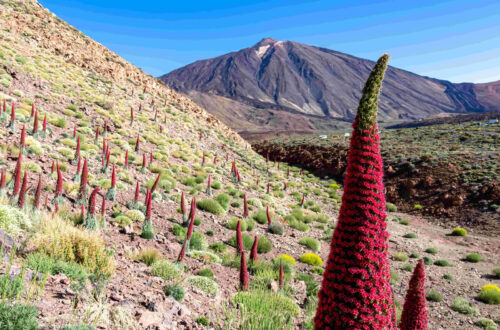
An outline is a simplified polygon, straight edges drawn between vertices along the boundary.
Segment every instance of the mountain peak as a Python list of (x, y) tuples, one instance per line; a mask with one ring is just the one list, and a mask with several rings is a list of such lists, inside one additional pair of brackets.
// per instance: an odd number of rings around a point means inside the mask
[(264, 38), (255, 45), (255, 47), (259, 47), (263, 46), (272, 45), (276, 43), (278, 41), (271, 37), (268, 37)]

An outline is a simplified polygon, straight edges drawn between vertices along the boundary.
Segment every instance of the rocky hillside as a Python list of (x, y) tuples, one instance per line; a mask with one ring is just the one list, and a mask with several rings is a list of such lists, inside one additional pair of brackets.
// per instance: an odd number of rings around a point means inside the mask
[[(335, 128), (339, 121), (353, 121), (362, 87), (374, 62), (331, 50), (288, 41), (278, 41), (267, 37), (254, 46), (211, 59), (198, 61), (160, 77), (169, 86), (188, 95), (233, 128), (241, 132), (269, 131), (273, 129), (288, 130), (321, 130), (327, 128)], [(500, 96), (499, 82), (475, 85), (468, 83), (456, 84), (446, 81), (420, 76), (391, 66), (387, 72), (379, 107), (381, 120), (418, 119), (441, 113), (461, 113), (500, 110), (498, 100)]]
[[(34, 1), (0, 1), (0, 256), (0, 329), (203, 329), (207, 328), (278, 329), (311, 328), (317, 302), (317, 295), (340, 205), (342, 189), (334, 180), (323, 180), (304, 170), (284, 163), (273, 163), (258, 155), (235, 133), (188, 99), (175, 93), (57, 18)], [(393, 288), (398, 313), (404, 299), (412, 269), (420, 256), (425, 257), (427, 271), (426, 292), (436, 291), (429, 305), (430, 327), (473, 329), (482, 318), (496, 319), (498, 311), (491, 301), (481, 297), (483, 285), (498, 284), (498, 239), (471, 233), (465, 236), (449, 236), (453, 229), (433, 227), (419, 217), (389, 211), (388, 224)], [(241, 269), (248, 269), (248, 292), (240, 289)], [(463, 259), (473, 251), (482, 259), (473, 265)], [(238, 232), (245, 258), (238, 252)], [(283, 281), (280, 289), (280, 264), (283, 268)]]

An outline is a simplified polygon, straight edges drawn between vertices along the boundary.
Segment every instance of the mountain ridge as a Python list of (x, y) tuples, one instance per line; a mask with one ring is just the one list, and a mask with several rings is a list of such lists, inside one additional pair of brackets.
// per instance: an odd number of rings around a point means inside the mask
[[(363, 84), (374, 62), (325, 48), (306, 45), (291, 41), (277, 41), (271, 38), (264, 38), (253, 46), (213, 58), (198, 61), (164, 75), (159, 78), (176, 91), (186, 94), (220, 118), (233, 128), (241, 132), (248, 128), (258, 130), (284, 128), (282, 123), (295, 118), (289, 114), (301, 115), (304, 120), (300, 128), (314, 130), (320, 127), (310, 116), (319, 116), (327, 122), (344, 121), (352, 121)], [(461, 83), (457, 84), (444, 80), (421, 76), (411, 72), (393, 67), (389, 67), (386, 76), (386, 81), (380, 101), (380, 119), (385, 120), (396, 120), (421, 119), (440, 113), (463, 113), (492, 111), (500, 108), (495, 100), (500, 99), (500, 89), (497, 82), (485, 84)], [(230, 113), (215, 102), (209, 102), (208, 98), (216, 96), (226, 98), (236, 102)], [(231, 116), (246, 118), (246, 122), (232, 122)], [(259, 111), (259, 115), (249, 113), (248, 106), (254, 111)], [(273, 122), (277, 117), (282, 119)]]

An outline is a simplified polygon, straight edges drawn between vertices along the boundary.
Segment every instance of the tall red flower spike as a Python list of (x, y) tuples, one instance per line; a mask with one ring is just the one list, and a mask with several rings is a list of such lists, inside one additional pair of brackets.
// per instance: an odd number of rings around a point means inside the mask
[(33, 127), (32, 134), (36, 134), (38, 131), (39, 122), (38, 121), (38, 110), (36, 110), (34, 116), (34, 122)]
[(280, 259), (280, 263), (279, 278), (279, 288), (283, 288), (284, 284), (284, 279), (283, 266), (281, 261)]
[(180, 205), (181, 203), (180, 209), (181, 207), (181, 213), (184, 215), (182, 216), (186, 215), (185, 197), (184, 192), (183, 191), (181, 194), (181, 200)]
[(96, 209), (96, 197), (98, 192), (100, 188), (98, 187), (96, 187), (91, 193), (90, 198), (89, 196), (88, 212), (90, 216), (94, 217)]
[(13, 196), (17, 196), (19, 192), (20, 188), (21, 180), (22, 157), (22, 152), (20, 152), (18, 158), (16, 165), (14, 176), (12, 180), (14, 180), (13, 195)]
[(217, 156), (214, 156), (214, 160), (213, 161), (214, 165), (217, 165)]
[(147, 204), (149, 200), (150, 196), (150, 192), (149, 188), (147, 188), (146, 193), (144, 204), (144, 206), (147, 206)]
[(5, 189), (6, 185), (6, 178), (5, 169), (3, 169), (1, 170), (0, 179), (0, 189)]
[(185, 252), (187, 243), (187, 240), (185, 240), (183, 244), (178, 257), (177, 262), (182, 262), (185, 256)]
[(24, 123), (23, 126), (21, 133), (20, 142), (21, 149), (24, 148), (25, 144), (25, 138), (26, 128)]
[(272, 223), (272, 219), (270, 215), (269, 208), (269, 206), (267, 206), (266, 209), (266, 215), (268, 220), (268, 224), (271, 224)]
[(244, 211), (242, 216), (244, 217), (248, 217), (249, 213), (248, 204), (246, 194), (244, 194)]
[(124, 164), (125, 168), (128, 168), (128, 150), (126, 150), (125, 159)]
[(86, 159), (85, 157), (81, 175), (79, 192), (78, 196), (79, 200), (80, 200), (84, 203), (86, 199), (87, 193), (88, 172), (88, 170), (87, 157)]
[(54, 173), (55, 169), (55, 162), (53, 159), (51, 167), (51, 174)]
[(74, 125), (73, 134), (73, 138), (77, 137), (76, 136), (76, 131), (77, 127), (78, 126)]
[(43, 132), (46, 132), (47, 130), (47, 116), (45, 113), (43, 123)]
[(302, 198), (300, 205), (302, 208), (304, 205), (305, 197), (305, 193), (304, 195), (303, 193)]
[(95, 143), (99, 142), (98, 141), (100, 131), (100, 127), (98, 125), (96, 128), (95, 139)]
[(33, 118), (35, 111), (35, 106), (34, 102), (32, 102), (32, 106), (31, 111), (30, 118)]
[(131, 121), (131, 125), (133, 124), (134, 120), (134, 114), (133, 107), (131, 107), (130, 111)]
[(195, 211), (193, 207), (193, 205), (196, 205), (195, 199), (193, 196), (192, 203), (192, 209), (190, 215), (190, 221), (186, 235), (186, 240), (190, 241), (193, 230), (195, 215)]
[(267, 194), (270, 194), (270, 183), (268, 183), (267, 186)]
[(144, 171), (146, 167), (146, 154), (143, 154), (143, 155), (142, 169), (140, 170)]
[(138, 133), (135, 147), (135, 151), (138, 152), (140, 149), (140, 136)]
[(19, 208), (23, 208), (25, 200), (25, 196), (27, 189), (27, 181), (28, 171), (25, 171), (21, 188), (19, 195), (18, 202), (18, 206)]
[(80, 138), (80, 134), (77, 138), (77, 144), (75, 154), (73, 160), (73, 161), (77, 161), (79, 159), (80, 155), (81, 143)]
[(57, 197), (61, 195), (63, 190), (63, 178), (62, 173), (60, 169), (58, 162), (56, 167), (57, 171), (57, 180), (56, 184), (55, 197)]
[(391, 288), (389, 283), (390, 275), (387, 253), (388, 247), (387, 240), (385, 203), (382, 159), (380, 155), (379, 137), (376, 123), (377, 101), (389, 56), (384, 54), (378, 61), (370, 75), (364, 88), (354, 123), (342, 200), (338, 223), (332, 238), (329, 257), (323, 277), (318, 306), (314, 320), (315, 329), (395, 329), (396, 325), (392, 325), (392, 317), (391, 313), (393, 305)]
[(202, 161), (202, 165), (206, 164), (205, 163), (205, 152), (203, 152)]
[(150, 164), (152, 164), (154, 159), (153, 153), (154, 152), (150, 151)]
[(134, 200), (136, 204), (137, 202), (138, 204), (139, 199), (140, 189), (140, 185), (138, 180), (136, 183), (135, 196)]
[(424, 288), (425, 276), (425, 272), (423, 260), (419, 260), (419, 261), (415, 268), (409, 283), (409, 288), (407, 292), (405, 301), (401, 317), (400, 330), (423, 330), (427, 329), (428, 319), (427, 320), (426, 301), (426, 297)]
[(236, 250), (237, 248), (237, 253), (242, 253), (243, 251), (243, 245), (241, 229), (241, 222), (239, 219), (237, 224), (236, 231), (236, 244), (237, 242)]
[(40, 172), (39, 177), (38, 184), (36, 190), (33, 204), (34, 208), (38, 209), (40, 205), (41, 199), (42, 181), (42, 175)]
[(113, 163), (112, 170), (111, 187), (111, 188), (115, 188), (116, 186), (116, 173), (115, 166)]
[(152, 204), (152, 200), (151, 193), (150, 191), (150, 197), (148, 199), (146, 207), (146, 219), (147, 221), (151, 221)]
[(9, 128), (14, 129), (15, 127), (15, 104), (16, 103), (12, 102), (11, 109), (11, 120), (9, 126)]
[(240, 290), (243, 291), (248, 291), (249, 287), (249, 279), (248, 270), (246, 264), (245, 253), (243, 250), (241, 253), (240, 273)]
[(161, 177), (161, 173), (159, 173), (151, 189), (151, 193), (153, 193), (156, 189), (159, 183)]
[(255, 236), (253, 244), (251, 250), (250, 256), (250, 260), (257, 262), (258, 260), (258, 236)]

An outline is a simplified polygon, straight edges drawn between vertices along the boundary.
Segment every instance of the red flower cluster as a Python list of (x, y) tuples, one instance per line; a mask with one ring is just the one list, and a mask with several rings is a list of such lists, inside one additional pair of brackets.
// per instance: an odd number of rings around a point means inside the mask
[(425, 276), (425, 272), (423, 260), (420, 260), (417, 265), (410, 280), (401, 318), (400, 329), (403, 330), (422, 330), (427, 329), (428, 319), (427, 321), (426, 300), (424, 288)]

